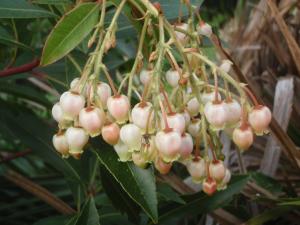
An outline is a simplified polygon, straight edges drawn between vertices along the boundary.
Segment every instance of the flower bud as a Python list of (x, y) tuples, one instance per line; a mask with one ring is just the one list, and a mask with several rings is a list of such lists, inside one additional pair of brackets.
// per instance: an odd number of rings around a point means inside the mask
[(226, 106), (223, 102), (217, 103), (208, 102), (205, 106), (204, 109), (204, 113), (207, 120), (210, 124), (213, 129), (216, 130), (220, 130), (224, 128), (227, 121), (227, 111)]
[(200, 119), (196, 119), (192, 120), (188, 127), (188, 131), (191, 135), (191, 136), (195, 138), (200, 135), (201, 121)]
[(67, 91), (62, 94), (60, 98), (60, 105), (64, 113), (64, 118), (68, 120), (72, 120), (77, 116), (78, 116), (80, 111), (84, 108), (85, 102), (85, 100), (83, 96), (78, 94), (78, 93)]
[[(209, 102), (210, 102), (214, 101), (215, 97), (215, 92), (213, 91), (211, 92), (203, 92), (201, 95), (201, 99), (203, 104), (205, 105)], [(219, 92), (218, 93), (218, 99), (221, 99), (221, 96)]]
[(54, 135), (52, 140), (53, 142), (53, 144), (55, 148), (64, 158), (69, 156), (69, 145), (68, 145), (66, 137), (64, 133), (58, 133)]
[[(142, 102), (135, 105), (131, 112), (131, 118), (133, 123), (141, 129), (143, 133), (145, 132), (147, 127), (147, 122), (148, 124), (148, 132), (152, 130), (153, 129), (151, 129), (153, 125), (152, 124), (154, 116), (154, 113), (152, 113), (152, 104), (148, 102), (146, 103), (145, 103)], [(150, 114), (151, 112), (151, 116)], [(150, 119), (149, 117), (150, 115)], [(149, 118), (149, 122), (148, 120)]]
[(109, 144), (112, 145), (114, 145), (118, 143), (119, 139), (120, 130), (119, 126), (115, 123), (110, 123), (112, 124), (104, 125), (102, 128), (102, 132), (101, 130), (103, 140)]
[(52, 116), (56, 122), (60, 123), (63, 122), (64, 118), (63, 117), (63, 111), (59, 103), (56, 103), (52, 108)]
[(98, 96), (99, 96), (101, 103), (103, 108), (106, 109), (107, 107), (107, 101), (109, 97), (111, 97), (112, 94), (110, 86), (107, 83), (101, 82), (99, 83), (98, 83), (96, 91)]
[(222, 62), (220, 66), (220, 69), (227, 73), (229, 73), (231, 69), (233, 63), (229, 60), (225, 59), (226, 60), (222, 60)]
[(200, 107), (200, 103), (198, 101), (196, 97), (193, 97), (192, 99), (188, 101), (187, 105), (187, 109), (191, 116), (195, 116), (199, 114)]
[(120, 138), (123, 143), (127, 145), (129, 151), (131, 152), (136, 151), (141, 149), (142, 134), (141, 131), (136, 125), (132, 124), (125, 124), (120, 130)]
[(170, 131), (161, 131), (156, 134), (155, 141), (156, 146), (162, 157), (165, 162), (170, 162), (174, 161), (178, 159), (180, 155), (181, 139), (181, 135), (177, 132), (172, 130)]
[(92, 106), (93, 107), (88, 107), (81, 110), (79, 116), (79, 122), (81, 126), (85, 129), (88, 134), (92, 137), (98, 136), (101, 132), (101, 129), (105, 121), (105, 116), (104, 112), (100, 109)]
[(205, 179), (202, 185), (203, 185), (203, 190), (206, 194), (210, 196), (211, 195), (215, 193), (217, 189), (217, 185), (216, 181), (210, 178), (206, 178), (208, 179)]
[[(175, 31), (176, 38), (181, 42), (185, 42), (187, 38), (186, 34), (179, 31)], [(174, 25), (175, 28), (177, 28), (181, 29), (185, 31), (188, 31), (188, 24), (186, 23), (182, 23)]]
[(114, 144), (114, 148), (119, 157), (119, 161), (124, 162), (126, 162), (130, 160), (131, 158), (131, 152), (128, 151), (128, 149), (127, 145), (120, 140), (119, 141), (115, 146)]
[(89, 138), (88, 135), (83, 128), (79, 127), (69, 127), (66, 131), (66, 135), (68, 146), (69, 144), (69, 153), (72, 154), (81, 154), (83, 151), (84, 146), (87, 144)]
[(199, 35), (202, 35), (207, 37), (211, 37), (211, 36), (213, 32), (212, 33), (212, 28), (208, 23), (202, 22), (204, 23), (200, 23), (197, 29)]
[(183, 135), (182, 133), (182, 138), (181, 142), (180, 153), (181, 159), (183, 159), (184, 160), (189, 158), (190, 157), (193, 150), (193, 140), (190, 134), (188, 133), (184, 133)]
[(180, 75), (178, 71), (176, 70), (171, 69), (167, 71), (166, 74), (166, 79), (169, 85), (175, 88), (176, 87), (178, 86), (178, 83), (180, 79)]
[(209, 171), (211, 178), (212, 178), (218, 182), (222, 181), (225, 176), (226, 169), (222, 161), (218, 160), (213, 160), (209, 165)]
[(253, 132), (250, 126), (247, 126), (243, 127), (235, 128), (233, 132), (233, 141), (237, 146), (239, 149), (243, 150), (247, 150), (253, 143), (254, 137)]
[(139, 167), (144, 169), (145, 167), (146, 169), (147, 164), (148, 164), (146, 159), (144, 155), (140, 152), (136, 152), (136, 151), (132, 153), (132, 159), (134, 164)]
[(140, 80), (141, 82), (144, 86), (150, 82), (153, 70), (152, 72), (152, 70), (144, 69), (140, 72)]
[(200, 182), (205, 178), (206, 174), (206, 164), (203, 158), (198, 158), (191, 161), (187, 164), (187, 169), (192, 178), (195, 183), (199, 183)]
[[(173, 130), (181, 134), (184, 133), (185, 129), (185, 119), (183, 115), (179, 113), (173, 113), (168, 115), (167, 116), (167, 120), (169, 127), (175, 129)], [(165, 126), (164, 121), (162, 120), (161, 119), (161, 124), (164, 130)]]
[(107, 107), (109, 112), (112, 116), (115, 120), (116, 118), (117, 123), (121, 124), (125, 123), (128, 119), (128, 115), (130, 107), (130, 104), (127, 96), (123, 95), (118, 95), (120, 96), (112, 96), (108, 98), (107, 103)]
[(165, 174), (169, 173), (170, 169), (171, 171), (172, 163), (168, 163), (164, 162), (161, 158), (158, 157), (156, 160), (154, 166), (155, 164), (155, 168), (160, 172), (160, 174), (166, 175)]
[(249, 118), (248, 119), (250, 124), (254, 131), (257, 135), (263, 135), (263, 134), (267, 129), (271, 121), (272, 117), (272, 116), (271, 112), (269, 108), (265, 106), (260, 105), (255, 107), (254, 108), (249, 114)]
[(229, 125), (233, 125), (237, 123), (240, 119), (242, 114), (242, 110), (240, 105), (237, 101), (233, 99), (234, 100), (230, 101), (224, 103), (227, 110), (227, 116), (226, 114), (227, 120), (227, 124)]

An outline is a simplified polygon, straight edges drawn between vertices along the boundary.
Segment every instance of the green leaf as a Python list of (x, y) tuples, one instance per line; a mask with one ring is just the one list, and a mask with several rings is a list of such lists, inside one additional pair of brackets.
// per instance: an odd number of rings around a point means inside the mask
[(257, 184), (267, 190), (273, 193), (278, 193), (282, 192), (282, 186), (279, 182), (272, 178), (268, 176), (258, 172), (251, 174), (252, 179), (254, 179)]
[(55, 132), (50, 126), (33, 114), (34, 113), (19, 105), (14, 109), (8, 104), (0, 100), (0, 122), (5, 126), (7, 130), (5, 132), (9, 131), (19, 140), (26, 146), (30, 148), (35, 153), (41, 157), (45, 161), (60, 171), (65, 174), (65, 175), (68, 180), (75, 181), (79, 184), (82, 184), (78, 171), (77, 172), (72, 164), (75, 161), (62, 159), (58, 153), (54, 149), (51, 142), (52, 136)]
[(68, 220), (70, 220), (69, 215), (68, 217), (64, 216), (52, 216), (54, 217), (46, 218), (42, 219), (32, 225), (55, 225), (53, 224), (58, 225), (65, 225)]
[(207, 213), (221, 207), (230, 200), (232, 199), (233, 195), (238, 194), (246, 184), (250, 178), (249, 176), (239, 176), (234, 178), (227, 188), (226, 190), (220, 191), (216, 193), (212, 196), (207, 196), (205, 193), (201, 192), (192, 195), (182, 196), (186, 203), (185, 205), (177, 205), (171, 209), (164, 213), (159, 217), (159, 222), (162, 223), (171, 219), (176, 219), (174, 218), (182, 217), (187, 214), (198, 214)]
[(0, 27), (0, 43), (6, 45), (12, 46), (16, 46), (24, 49), (31, 50), (33, 50), (30, 47), (22, 43), (15, 40), (14, 41), (14, 37), (9, 34), (3, 27)]
[(0, 3), (0, 18), (36, 18), (47, 17), (51, 17), (55, 16), (54, 14), (42, 8), (35, 6), (24, 0), (1, 0)]
[(138, 224), (140, 219), (139, 215), (140, 211), (140, 207), (137, 204), (137, 203), (132, 200), (117, 181), (104, 166), (100, 166), (101, 176), (101, 182), (104, 190), (107, 195), (111, 201), (114, 207), (122, 213), (126, 212), (130, 221), (135, 222), (133, 223)]
[(81, 211), (78, 215), (76, 219), (74, 219), (72, 218), (67, 225), (100, 225), (99, 219), (99, 215), (96, 207), (94, 199), (91, 196), (86, 202)]
[(111, 174), (119, 183), (126, 192), (144, 211), (152, 220), (156, 224), (158, 216), (157, 207), (157, 200), (155, 180), (152, 168), (146, 169), (141, 169), (137, 167), (131, 163), (123, 163), (118, 161), (118, 157), (114, 150), (111, 147), (104, 143), (99, 143), (94, 142), (94, 146), (101, 146), (101, 149), (95, 151), (97, 156), (100, 161), (106, 168)]
[(283, 206), (279, 207), (276, 207), (272, 209), (266, 211), (252, 218), (245, 223), (243, 224), (248, 225), (260, 225), (264, 224), (269, 221), (275, 220), (282, 215), (286, 215), (289, 211), (293, 210), (294, 208), (290, 206)]
[(30, 2), (37, 4), (45, 4), (60, 5), (69, 4), (72, 2), (69, 0), (33, 0)]
[(79, 44), (91, 31), (97, 23), (99, 14), (99, 4), (95, 3), (84, 3), (75, 8), (65, 15), (61, 19), (57, 24), (48, 37), (44, 48), (41, 60), (41, 65), (45, 65), (53, 63), (67, 54)]
[(179, 194), (174, 191), (169, 185), (163, 183), (159, 183), (161, 184), (157, 185), (157, 190), (158, 196), (162, 198), (163, 200), (167, 201), (171, 201), (176, 202), (181, 204), (185, 204), (185, 202), (179, 195)]

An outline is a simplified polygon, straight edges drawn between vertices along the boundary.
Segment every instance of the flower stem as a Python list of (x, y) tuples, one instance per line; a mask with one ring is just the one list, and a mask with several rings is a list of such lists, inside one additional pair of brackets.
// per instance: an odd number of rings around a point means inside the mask
[(138, 48), (135, 60), (133, 65), (129, 76), (128, 87), (128, 91), (127, 93), (129, 101), (131, 101), (132, 89), (132, 85), (133, 78), (135, 74), (140, 61), (143, 59), (142, 52), (142, 50), (145, 38), (148, 25), (150, 17), (149, 18), (149, 14), (146, 13), (145, 18), (144, 24), (142, 29), (140, 39)]

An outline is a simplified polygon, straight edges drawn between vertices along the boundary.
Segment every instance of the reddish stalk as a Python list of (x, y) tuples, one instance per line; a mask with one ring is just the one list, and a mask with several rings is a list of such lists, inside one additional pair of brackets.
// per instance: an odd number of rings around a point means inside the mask
[(200, 148), (199, 150), (200, 142), (200, 138), (201, 137), (197, 136), (195, 142), (195, 156), (194, 161), (198, 161), (200, 157)]
[(254, 105), (255, 106), (259, 106), (260, 105), (257, 100), (253, 93), (248, 89), (250, 88), (244, 87), (244, 89), (252, 101)]
[(148, 93), (149, 88), (151, 81), (151, 80), (147, 83), (146, 84), (143, 91), (141, 99), (139, 106), (144, 107), (148, 104), (146, 102), (145, 99)]
[(4, 77), (25, 72), (28, 72), (35, 68), (39, 66), (40, 60), (36, 59), (35, 58), (32, 62), (25, 64), (24, 64), (20, 66), (6, 69), (2, 71), (0, 71), (0, 77)]
[(210, 149), (212, 153), (213, 158), (213, 162), (219, 161), (218, 160), (215, 153), (213, 144), (210, 136), (208, 136), (208, 140), (210, 147)]
[(243, 130), (247, 129), (249, 127), (248, 120), (248, 115), (245, 104), (244, 104), (242, 108), (242, 117), (241, 122), (240, 129)]
[(148, 116), (146, 124), (146, 129), (145, 134), (148, 134), (149, 132), (149, 125), (151, 116), (153, 112), (153, 110), (151, 110)]
[(104, 69), (104, 73), (108, 81), (111, 88), (112, 88), (114, 95), (115, 96), (119, 96), (120, 95), (116, 89), (113, 81), (109, 74), (106, 70), (107, 69)]
[(20, 152), (18, 152), (14, 154), (9, 154), (8, 156), (4, 156), (0, 161), (0, 163), (3, 163), (8, 162), (17, 158), (23, 157), (24, 156), (32, 152), (32, 150), (30, 149), (25, 150)]
[(161, 100), (159, 100), (159, 104), (161, 109), (164, 122), (165, 126), (165, 127), (164, 131), (167, 132), (172, 130), (172, 128), (170, 128), (168, 124), (167, 117), (166, 113)]
[(162, 85), (161, 86), (160, 91), (161, 91), (164, 97), (165, 101), (166, 102), (169, 113), (170, 114), (174, 114), (174, 111), (173, 113), (172, 108), (167, 96), (165, 91)]
[(214, 71), (214, 80), (215, 88), (214, 86), (215, 92), (215, 98), (213, 103), (216, 104), (220, 104), (220, 101), (218, 97), (219, 92), (218, 89), (218, 80), (217, 75)]

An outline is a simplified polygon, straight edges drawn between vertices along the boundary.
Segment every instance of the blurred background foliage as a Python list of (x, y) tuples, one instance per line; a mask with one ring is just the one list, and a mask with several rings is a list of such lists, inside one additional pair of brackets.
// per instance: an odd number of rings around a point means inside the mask
[[(171, 174), (167, 176), (155, 175), (153, 169), (141, 170), (128, 163), (119, 163), (111, 148), (99, 140), (94, 140), (80, 161), (72, 159), (62, 160), (52, 147), (51, 139), (55, 131), (55, 124), (51, 117), (50, 109), (61, 93), (67, 89), (70, 82), (74, 77), (79, 76), (90, 51), (87, 47), (88, 36), (79, 45), (64, 58), (46, 67), (37, 67), (28, 72), (0, 77), (0, 224), (11, 225), (44, 225), (149, 224), (159, 221), (159, 224), (237, 224), (247, 221), (247, 224), (299, 224), (299, 176), (297, 168), (291, 165), (284, 154), (279, 162), (280, 174), (268, 176), (258, 172), (261, 158), (266, 147), (267, 138), (260, 138), (252, 150), (244, 156), (244, 163), (250, 172), (241, 175), (239, 162), (233, 148), (229, 155), (228, 164), (236, 175), (227, 189), (209, 198), (201, 192), (194, 192), (199, 187), (191, 187), (186, 172), (180, 165), (176, 165)], [(294, 61), (288, 63), (284, 58), (293, 59), (284, 41), (285, 35), (279, 34), (277, 26), (272, 22), (270, 14), (266, 14), (265, 35), (259, 34), (251, 40), (241, 37), (240, 33), (251, 34), (246, 28), (253, 20), (254, 9), (265, 10), (269, 7), (261, 8), (261, 1), (217, 0), (195, 0), (191, 3), (200, 6), (201, 17), (213, 26), (214, 30), (221, 35), (225, 45), (254, 85), (258, 85), (258, 93), (269, 105), (273, 104), (275, 87), (279, 77), (294, 76), (296, 88), (299, 74)], [(26, 64), (40, 58), (46, 38), (62, 15), (73, 8), (75, 2), (70, 0), (0, 0), (0, 71)], [(119, 28), (117, 46), (104, 58), (117, 83), (119, 77), (132, 64), (136, 50), (137, 34), (124, 13), (119, 23)], [(299, 46), (300, 14), (298, 1), (277, 1), (279, 6), (284, 3), (284, 18)], [(300, 141), (299, 123), (291, 123), (299, 120), (298, 105), (295, 103), (288, 132), (290, 136), (297, 145)], [(160, 0), (170, 21), (174, 21), (178, 14), (178, 1)], [(273, 38), (274, 30), (280, 35), (275, 45), (279, 49), (284, 49), (276, 55), (265, 43)], [(247, 57), (241, 57), (242, 52), (234, 51), (240, 48), (255, 48), (261, 46), (257, 52), (247, 53)], [(209, 42), (206, 49), (208, 55), (217, 59), (216, 50)], [(243, 68), (251, 58), (255, 60), (249, 67)], [(31, 9), (39, 9), (41, 14), (32, 14)], [(108, 10), (108, 14), (112, 15), (114, 10), (112, 5)], [(26, 9), (21, 13), (12, 9)], [(295, 93), (295, 99), (299, 99), (299, 93)]]

